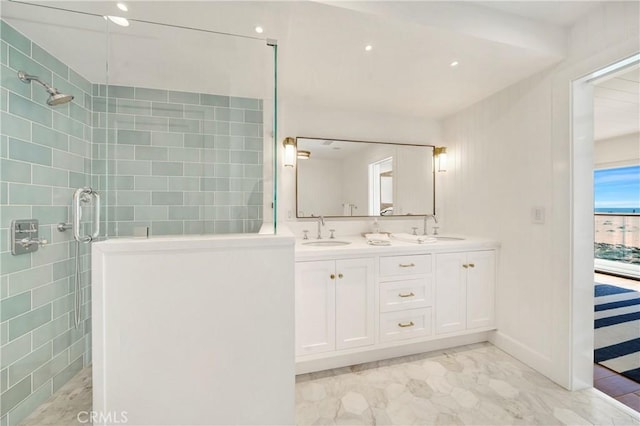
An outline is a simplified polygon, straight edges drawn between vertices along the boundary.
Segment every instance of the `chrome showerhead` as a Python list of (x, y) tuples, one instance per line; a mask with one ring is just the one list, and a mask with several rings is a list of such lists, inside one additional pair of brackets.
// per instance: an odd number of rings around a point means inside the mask
[(47, 105), (54, 106), (59, 105), (70, 102), (74, 99), (74, 95), (63, 94), (56, 91), (57, 93), (53, 94), (53, 92), (47, 101)]
[(74, 99), (74, 95), (64, 94), (60, 93), (57, 89), (42, 81), (36, 76), (30, 75), (23, 71), (19, 71), (18, 76), (20, 80), (27, 84), (32, 81), (36, 81), (44, 87), (50, 95), (46, 103), (51, 106), (61, 105), (62, 104), (67, 103)]

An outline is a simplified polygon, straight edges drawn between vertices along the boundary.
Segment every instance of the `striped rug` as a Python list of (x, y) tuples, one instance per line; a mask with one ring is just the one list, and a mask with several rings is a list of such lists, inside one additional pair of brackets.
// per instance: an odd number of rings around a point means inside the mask
[(595, 283), (595, 293), (594, 358), (595, 362), (636, 381), (640, 383), (640, 292), (609, 285)]

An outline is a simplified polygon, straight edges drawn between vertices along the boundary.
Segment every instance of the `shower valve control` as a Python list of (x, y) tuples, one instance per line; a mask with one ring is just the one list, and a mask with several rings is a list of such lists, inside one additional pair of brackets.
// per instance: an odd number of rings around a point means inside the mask
[(39, 223), (37, 219), (24, 219), (22, 220), (13, 220), (11, 223), (11, 249), (13, 255), (17, 255), (29, 253), (37, 251), (39, 247), (42, 247), (49, 242), (45, 239), (39, 239)]
[(33, 239), (25, 238), (20, 241), (20, 244), (28, 250), (30, 246), (35, 245), (42, 247), (47, 244), (48, 244), (48, 240), (44, 239)]

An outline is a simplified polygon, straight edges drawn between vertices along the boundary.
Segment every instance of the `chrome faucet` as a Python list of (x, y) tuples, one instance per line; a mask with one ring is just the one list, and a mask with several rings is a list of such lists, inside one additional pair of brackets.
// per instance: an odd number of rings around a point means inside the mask
[(433, 219), (436, 225), (438, 222), (437, 218), (435, 214), (428, 214), (424, 216), (423, 229), (423, 235), (428, 235), (427, 230), (427, 222), (428, 218), (433, 218)]
[(321, 226), (324, 226), (325, 224), (324, 218), (322, 215), (318, 216), (313, 216), (312, 214), (312, 217), (314, 217), (318, 220), (317, 231), (317, 239), (322, 239), (321, 230)]

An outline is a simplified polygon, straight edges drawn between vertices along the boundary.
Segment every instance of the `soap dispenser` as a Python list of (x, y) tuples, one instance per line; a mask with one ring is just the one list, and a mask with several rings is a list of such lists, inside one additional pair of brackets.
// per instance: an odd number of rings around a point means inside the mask
[(378, 234), (380, 231), (379, 223), (378, 222), (377, 218), (374, 218), (373, 224), (372, 231), (374, 234)]

